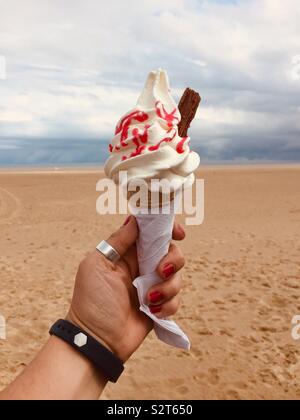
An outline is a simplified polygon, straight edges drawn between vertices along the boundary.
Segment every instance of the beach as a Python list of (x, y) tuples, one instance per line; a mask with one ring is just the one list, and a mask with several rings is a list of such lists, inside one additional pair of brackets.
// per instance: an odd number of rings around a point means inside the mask
[[(183, 273), (184, 287), (182, 294), (182, 307), (175, 319), (192, 340), (192, 350), (188, 352), (168, 347), (157, 340), (153, 333), (127, 364), (124, 374), (116, 385), (108, 384), (103, 399), (300, 399), (300, 342), (291, 339), (292, 318), (300, 312), (300, 165), (252, 166), (202, 167), (197, 176), (205, 180), (205, 219), (203, 225), (186, 227), (187, 237), (181, 245), (186, 255), (187, 263)], [(79, 262), (124, 221), (125, 216), (101, 216), (96, 213), (96, 201), (99, 195), (95, 185), (104, 173), (100, 170), (74, 170), (1, 170), (0, 178), (0, 312), (6, 319), (7, 340), (0, 340), (0, 389), (12, 381), (30, 361), (46, 340), (50, 325), (59, 318), (65, 316), (71, 299), (74, 280)]]

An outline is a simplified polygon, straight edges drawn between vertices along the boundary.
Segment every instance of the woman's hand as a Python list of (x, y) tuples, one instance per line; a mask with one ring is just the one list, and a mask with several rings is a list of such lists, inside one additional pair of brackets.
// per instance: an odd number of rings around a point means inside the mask
[[(131, 216), (122, 227), (106, 241), (118, 251), (122, 258), (117, 264), (113, 264), (96, 250), (80, 264), (76, 279), (74, 294), (69, 313), (67, 319), (85, 330), (106, 346), (125, 362), (141, 344), (154, 325), (152, 321), (139, 310), (139, 304), (135, 288), (132, 283), (138, 275), (138, 264), (135, 244), (138, 236), (138, 229), (135, 218)], [(152, 312), (159, 317), (167, 317), (175, 314), (179, 307), (179, 295), (181, 287), (181, 279), (178, 271), (184, 267), (184, 257), (177, 246), (171, 244), (168, 255), (163, 258), (157, 270), (162, 280), (160, 284), (153, 287), (148, 293), (149, 305)], [(173, 239), (178, 240), (183, 240), (186, 234), (180, 225), (174, 224)]]
[[(110, 237), (108, 241), (123, 257), (115, 266), (96, 250), (81, 263), (77, 275), (73, 299), (68, 316), (69, 320), (88, 332), (109, 348), (124, 361), (138, 348), (152, 328), (152, 321), (140, 311), (136, 291), (132, 283), (133, 279), (138, 275), (138, 265), (135, 245), (138, 233), (135, 217), (130, 217), (125, 225)], [(98, 399), (106, 385), (107, 379), (89, 360), (62, 340), (52, 336), (33, 360), (16, 380), (0, 394), (0, 400), (8, 399), (15, 400), (23, 399), (27, 400), (88, 399)], [(150, 308), (158, 316), (163, 317), (173, 315), (179, 307), (180, 278), (178, 271), (184, 266), (184, 259), (180, 251), (175, 245), (171, 244), (168, 255), (164, 257), (157, 269), (162, 280), (161, 284), (157, 285), (149, 291), (148, 296)], [(180, 240), (186, 236), (180, 225), (174, 224), (173, 239)]]

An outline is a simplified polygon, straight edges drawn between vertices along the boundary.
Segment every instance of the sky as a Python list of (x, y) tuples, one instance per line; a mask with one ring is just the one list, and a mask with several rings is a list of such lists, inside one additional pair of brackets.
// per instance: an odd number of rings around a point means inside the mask
[(0, 165), (13, 164), (51, 164), (102, 163), (107, 157), (107, 144), (121, 115), (133, 108), (149, 71), (162, 67), (168, 71), (174, 97), (177, 101), (187, 85), (198, 91), (202, 97), (202, 103), (190, 132), (193, 148), (201, 154), (203, 164), (223, 161), (244, 163), (272, 161), (300, 162), (300, 0), (122, 0), (0, 0)]

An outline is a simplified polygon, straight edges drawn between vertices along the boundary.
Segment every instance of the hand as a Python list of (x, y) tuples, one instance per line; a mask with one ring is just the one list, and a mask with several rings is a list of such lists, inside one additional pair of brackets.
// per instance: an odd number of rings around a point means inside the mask
[[(138, 229), (135, 218), (131, 216), (123, 226), (106, 241), (117, 250), (122, 257), (116, 265), (112, 263), (97, 251), (93, 252), (80, 264), (76, 279), (73, 298), (67, 319), (85, 330), (105, 345), (125, 362), (141, 344), (153, 327), (153, 322), (139, 310), (139, 304), (135, 287), (131, 284), (138, 275), (138, 264), (135, 244), (138, 236)], [(159, 317), (167, 317), (175, 314), (179, 307), (179, 294), (181, 287), (181, 278), (178, 272), (184, 265), (184, 258), (179, 248), (172, 243), (168, 253), (162, 260), (156, 270), (162, 279), (161, 284), (154, 286), (148, 293), (149, 304), (151, 311)], [(173, 239), (178, 240), (184, 239), (185, 233), (182, 227), (175, 223), (173, 233)]]
[[(77, 275), (73, 299), (67, 319), (85, 330), (109, 348), (124, 361), (138, 348), (152, 328), (152, 321), (140, 311), (135, 288), (132, 284), (132, 280), (138, 276), (138, 265), (135, 245), (138, 234), (138, 228), (134, 217), (130, 217), (129, 222), (111, 236), (108, 241), (123, 257), (115, 266), (97, 251), (94, 252), (81, 263)], [(98, 399), (107, 384), (107, 379), (89, 360), (63, 341), (53, 335), (34, 359), (16, 379), (13, 383), (0, 394), (0, 399), (52, 400), (63, 399)], [(180, 278), (178, 271), (184, 266), (184, 259), (180, 251), (175, 245), (171, 244), (168, 254), (162, 259), (157, 270), (162, 279), (161, 283), (149, 290), (148, 296), (150, 308), (158, 316), (163, 317), (173, 315), (179, 307)], [(180, 240), (186, 236), (180, 225), (174, 224), (173, 239)]]

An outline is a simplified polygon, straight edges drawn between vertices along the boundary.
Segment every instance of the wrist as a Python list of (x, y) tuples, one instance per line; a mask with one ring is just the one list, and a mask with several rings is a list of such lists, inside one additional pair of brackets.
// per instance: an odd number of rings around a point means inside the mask
[(117, 382), (124, 370), (124, 365), (122, 360), (118, 357), (109, 349), (93, 337), (86, 329), (70, 321), (74, 319), (68, 315), (69, 320), (63, 319), (59, 319), (50, 329), (49, 334), (57, 337), (66, 343), (76, 351), (80, 353), (90, 361), (94, 366), (97, 369), (111, 382)]
[(79, 318), (73, 308), (71, 307), (65, 319), (70, 322), (74, 325), (81, 329), (85, 331), (92, 337), (116, 356), (124, 363), (128, 360), (131, 355), (126, 354), (129, 353), (122, 350), (122, 346), (118, 345), (119, 343), (114, 345), (111, 340), (108, 343), (108, 340), (103, 338), (97, 331), (97, 333), (88, 325)]
[[(73, 373), (70, 376), (74, 378), (75, 371), (76, 373), (77, 383), (81, 384), (85, 384), (90, 388), (88, 392), (92, 391), (94, 396), (98, 398), (105, 387), (108, 381), (105, 375), (98, 369), (85, 357), (74, 349), (64, 341), (55, 336), (50, 336), (48, 343), (49, 348), (53, 355), (55, 354), (59, 359), (59, 365), (64, 365), (65, 372)], [(76, 399), (85, 398), (83, 387), (80, 386), (79, 390), (80, 394), (78, 395), (74, 394), (73, 398)]]
[(1, 399), (16, 400), (98, 400), (107, 383), (106, 378), (98, 371), (94, 367), (91, 363), (66, 343), (55, 336), (51, 336), (48, 341), (32, 362), (27, 366), (23, 372), (4, 392), (1, 396)]
[(114, 353), (114, 349), (104, 340), (100, 337), (100, 335), (95, 333), (87, 324), (81, 321), (72, 308), (71, 307), (65, 319), (74, 325), (81, 329), (85, 331), (92, 337), (102, 345), (107, 348), (110, 352)]

